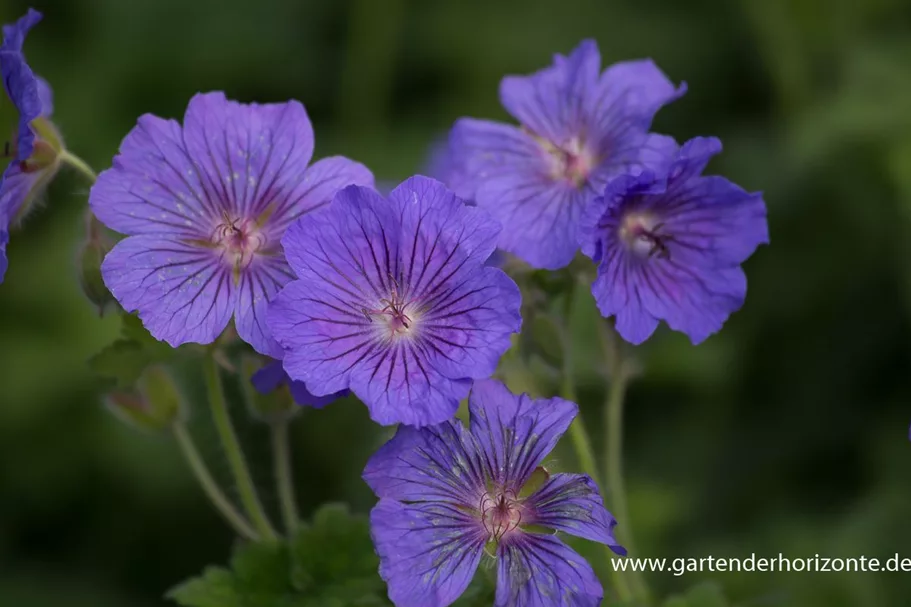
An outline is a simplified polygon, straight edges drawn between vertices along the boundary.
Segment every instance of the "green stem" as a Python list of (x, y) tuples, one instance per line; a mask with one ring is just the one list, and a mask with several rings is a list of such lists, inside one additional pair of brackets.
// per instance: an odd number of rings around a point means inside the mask
[[(607, 322), (600, 322), (600, 335), (604, 349), (610, 383), (605, 408), (605, 427), (606, 443), (605, 458), (606, 482), (610, 497), (611, 510), (618, 522), (618, 539), (630, 554), (635, 554), (633, 537), (629, 514), (622, 461), (623, 451), (623, 411), (628, 378), (628, 374), (620, 347), (619, 337)], [(641, 572), (630, 569), (625, 572), (620, 572), (620, 576), (630, 583), (628, 587), (634, 597), (644, 602), (648, 601), (648, 589)]]
[(294, 493), (289, 440), (289, 421), (280, 421), (272, 425), (272, 437), (275, 472), (279, 495), (280, 503), (285, 529), (289, 535), (293, 533), (297, 527), (299, 519)]
[(173, 431), (175, 438), (187, 462), (204, 492), (218, 511), (231, 526), (240, 536), (254, 541), (258, 540), (259, 535), (222, 492), (208, 470), (185, 427), (181, 424), (174, 424)]
[(77, 156), (66, 150), (61, 152), (59, 157), (61, 161), (75, 169), (87, 178), (90, 182), (94, 183), (97, 179), (97, 175), (91, 167), (87, 163)]
[(205, 356), (205, 372), (209, 403), (216, 428), (220, 437), (223, 449), (231, 467), (243, 506), (258, 532), (264, 539), (271, 540), (276, 539), (276, 534), (260, 502), (245, 459), (230, 419), (222, 387), (218, 365), (213, 355)]
[[(577, 402), (574, 378), (574, 364), (570, 321), (572, 313), (575, 286), (575, 282), (565, 301), (562, 337), (563, 361), (561, 395), (564, 399)], [(586, 473), (600, 486), (604, 487), (603, 480), (598, 469), (597, 460), (580, 411), (570, 426), (569, 431), (582, 471)], [(605, 546), (606, 564), (614, 583), (614, 587), (620, 600), (625, 601), (630, 600), (634, 596), (624, 572), (615, 570), (611, 565), (614, 554), (609, 547)]]

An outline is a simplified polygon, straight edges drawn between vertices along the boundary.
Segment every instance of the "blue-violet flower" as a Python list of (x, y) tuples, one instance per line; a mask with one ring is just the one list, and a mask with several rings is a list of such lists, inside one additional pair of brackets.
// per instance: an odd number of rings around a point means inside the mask
[(324, 395), (348, 388), (366, 404), (373, 419), (382, 424), (402, 423), (421, 426), (440, 423), (455, 414), (459, 400), (467, 396), (472, 380), (489, 377), (521, 326), (519, 288), (503, 271), (483, 265), (494, 249), (500, 227), (484, 210), (467, 206), (439, 181), (416, 175), (398, 186), (386, 198), (368, 188), (351, 186), (340, 191), (329, 205), (305, 216), (289, 228), (282, 242), (289, 262), (299, 279), (286, 286), (269, 307), (268, 323), (284, 350), (283, 366), (293, 380), (303, 381), (314, 395)]
[(29, 201), (34, 200), (56, 173), (60, 165), (59, 157), (63, 146), (61, 137), (49, 119), (53, 110), (51, 90), (47, 82), (34, 74), (23, 54), (23, 47), (28, 31), (42, 19), (42, 14), (32, 9), (15, 23), (2, 26), (3, 39), (0, 45), (0, 76), (3, 84), (0, 90), (0, 283), (7, 267), (6, 246), (8, 242), (10, 225), (23, 215)]
[(663, 164), (676, 147), (672, 138), (647, 133), (657, 109), (683, 94), (685, 87), (676, 88), (650, 60), (618, 63), (601, 72), (598, 45), (591, 40), (582, 42), (568, 58), (556, 54), (553, 65), (527, 77), (508, 76), (500, 84), (500, 98), (504, 107), (521, 123), (521, 127), (491, 121), (462, 118), (452, 130), (443, 165), (450, 172), (444, 180), (463, 198), (474, 200), (504, 225), (497, 247), (518, 256), (536, 268), (557, 269), (567, 265), (579, 249), (578, 226), (583, 209), (603, 188), (609, 178), (628, 171)]
[(637, 344), (649, 338), (662, 318), (673, 329), (687, 334), (694, 343), (699, 343), (718, 330), (730, 314), (742, 306), (746, 292), (746, 277), (740, 266), (759, 245), (769, 241), (765, 206), (760, 193), (750, 193), (720, 176), (700, 176), (710, 158), (721, 150), (721, 142), (714, 138), (696, 138), (683, 145), (668, 167), (662, 170), (618, 177), (607, 185), (602, 196), (588, 208), (582, 220), (582, 251), (598, 264), (597, 277), (592, 286), (592, 292), (604, 317), (616, 316), (616, 328), (624, 339)]
[(469, 400), (470, 428), (452, 420), (427, 428), (400, 427), (396, 435), (369, 460), (363, 477), (380, 499), (371, 514), (372, 535), (380, 560), (380, 573), (388, 585), (390, 598), (397, 607), (445, 607), (453, 603), (468, 586), (485, 552), (496, 559), (497, 577), (495, 607), (598, 607), (604, 592), (590, 565), (554, 534), (563, 532), (606, 544), (621, 556), (626, 553), (613, 537), (614, 518), (605, 508), (594, 481), (585, 474), (551, 474), (541, 465), (578, 412), (577, 404), (558, 398), (532, 400), (528, 395), (515, 396), (498, 380), (476, 381)]
[(297, 218), (327, 203), (338, 189), (352, 183), (372, 185), (372, 174), (362, 165), (342, 157), (325, 158), (308, 167), (314, 147), (313, 129), (304, 107), (296, 101), (278, 104), (239, 104), (217, 93), (195, 95), (188, 105), (183, 125), (151, 115), (142, 116), (123, 142), (112, 167), (100, 175), (90, 194), (90, 206), (99, 220), (112, 229), (128, 235), (109, 252), (101, 268), (105, 284), (126, 311), (136, 311), (151, 334), (175, 347), (187, 342), (210, 343), (220, 335), (233, 316), (238, 335), (261, 353), (280, 359), (282, 352), (265, 325), (266, 303), (293, 277), (279, 242), (286, 228)]

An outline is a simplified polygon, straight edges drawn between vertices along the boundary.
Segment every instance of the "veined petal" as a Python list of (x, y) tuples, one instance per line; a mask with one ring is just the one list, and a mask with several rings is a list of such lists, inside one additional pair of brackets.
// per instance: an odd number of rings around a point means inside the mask
[(645, 132), (650, 127), (654, 116), (660, 108), (686, 93), (686, 84), (676, 87), (650, 59), (615, 63), (608, 67), (601, 76), (591, 96), (587, 98), (587, 115), (591, 117), (590, 132), (606, 146), (610, 146), (610, 139), (622, 138), (630, 131)]
[[(30, 123), (41, 115), (41, 101), (39, 96), (37, 80), (35, 75), (19, 51), (8, 50), (0, 48), (0, 73), (5, 93), (18, 115), (16, 154), (8, 166), (10, 167), (29, 158), (33, 151), (35, 136), (31, 128)], [(8, 167), (4, 166), (4, 174)], [(6, 104), (6, 99), (1, 102)]]
[(568, 428), (578, 411), (577, 404), (560, 398), (532, 399), (526, 394), (514, 395), (498, 380), (475, 381), (469, 400), (470, 431), (483, 451), (485, 459), (485, 466), (494, 480), (502, 484), (507, 484), (518, 490), (552, 449)]
[(617, 522), (605, 508), (597, 487), (594, 482), (588, 475), (574, 474), (554, 474), (524, 502), (531, 515), (524, 521), (530, 525), (538, 525), (608, 545), (618, 554), (625, 555), (627, 551), (622, 548), (614, 537), (612, 531)]
[(184, 138), (189, 155), (200, 165), (200, 178), (211, 198), (221, 200), (223, 208), (233, 216), (252, 217), (284, 212), (284, 207), (297, 205), (298, 191), (304, 171), (312, 156), (314, 143), (313, 129), (304, 107), (297, 101), (275, 104), (243, 104), (226, 99), (222, 92), (195, 95), (190, 101), (184, 119)]
[(382, 498), (371, 512), (371, 526), (373, 539), (381, 561), (379, 574), (388, 584), (390, 600), (398, 607), (448, 607), (464, 592), (474, 575), (482, 555), (485, 538), (482, 526), (462, 511), (445, 504), (418, 504), (408, 505)]
[(141, 235), (129, 237), (119, 242), (106, 257), (102, 265), (102, 275), (106, 285), (127, 312), (137, 311), (145, 326), (155, 338), (166, 341), (174, 347), (190, 342), (205, 344), (213, 342), (227, 325), (233, 311), (237, 295), (230, 270), (216, 252), (210, 249), (190, 245), (180, 241), (156, 236)]
[(564, 143), (585, 129), (587, 116), (585, 112), (598, 84), (600, 65), (600, 55), (596, 42), (586, 39), (568, 57), (556, 56), (553, 65), (528, 76), (509, 76), (503, 79), (500, 86), (500, 98), (503, 105), (517, 120), (538, 135), (557, 145)]
[(281, 347), (273, 337), (266, 320), (266, 307), (283, 286), (293, 279), (294, 275), (282, 256), (256, 256), (248, 266), (239, 271), (236, 277), (238, 294), (235, 312), (235, 325), (239, 336), (260, 353), (280, 359), (283, 354)]
[(554, 536), (522, 533), (511, 535), (498, 546), (497, 583), (495, 607), (598, 607), (603, 597), (603, 589), (589, 564), (575, 552)]
[(276, 207), (271, 217), (274, 230), (283, 233), (287, 226), (304, 213), (313, 211), (329, 203), (337, 192), (348, 185), (358, 185), (373, 188), (374, 180), (372, 173), (362, 164), (341, 156), (323, 158), (307, 168), (300, 183), (285, 197), (284, 202)]
[(102, 172), (90, 192), (89, 203), (95, 216), (109, 228), (128, 235), (149, 234), (164, 234), (182, 238), (209, 240), (224, 215), (217, 201), (211, 198), (207, 180), (185, 147), (181, 127), (176, 121), (163, 119), (148, 114), (139, 118), (138, 122), (122, 142), (119, 155), (115, 157), (113, 167)]
[(379, 449), (368, 461), (363, 474), (364, 479), (378, 497), (407, 502), (443, 502), (466, 508), (476, 508), (483, 493), (486, 480), (486, 472), (481, 465), (476, 444), (471, 435), (457, 422), (447, 421), (438, 425), (419, 429), (410, 426), (400, 425), (394, 437)]
[(390, 192), (389, 199), (400, 215), (402, 256), (409, 260), (409, 266), (403, 273), (404, 282), (416, 293), (422, 292), (436, 284), (436, 279), (443, 278), (460, 264), (472, 261), (483, 264), (495, 250), (501, 226), (487, 211), (467, 205), (441, 182), (425, 176), (415, 176), (406, 180)]

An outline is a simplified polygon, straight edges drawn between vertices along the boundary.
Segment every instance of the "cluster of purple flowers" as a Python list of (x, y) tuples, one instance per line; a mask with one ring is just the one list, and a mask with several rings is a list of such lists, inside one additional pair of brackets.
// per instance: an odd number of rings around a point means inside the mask
[[(320, 407), (349, 392), (363, 401), (378, 424), (401, 424), (396, 435), (369, 462), (363, 476), (380, 499), (371, 516), (374, 539), (391, 600), (401, 607), (448, 606), (465, 590), (485, 552), (497, 560), (496, 606), (599, 605), (604, 593), (590, 566), (553, 534), (559, 531), (601, 542), (624, 554), (611, 532), (616, 522), (605, 509), (593, 479), (583, 475), (549, 473), (542, 463), (577, 414), (576, 404), (560, 399), (532, 400), (490, 379), (521, 325), (519, 288), (507, 274), (487, 262), (497, 248), (537, 268), (562, 269), (580, 250), (598, 265), (592, 291), (604, 316), (615, 316), (618, 333), (635, 344), (648, 338), (662, 319), (697, 343), (715, 331), (744, 301), (746, 282), (740, 264), (768, 237), (763, 200), (722, 178), (700, 175), (720, 142), (699, 137), (679, 147), (672, 138), (648, 132), (656, 111), (683, 94), (649, 60), (615, 64), (602, 72), (596, 43), (586, 40), (568, 58), (557, 54), (551, 66), (529, 76), (503, 79), (500, 100), (521, 126), (465, 118), (456, 122), (441, 158), (442, 181), (416, 175), (382, 196), (366, 166), (339, 156), (312, 162), (315, 133), (301, 103), (240, 104), (219, 93), (198, 94), (190, 102), (182, 123), (145, 114), (124, 140), (111, 168), (100, 174), (90, 193), (90, 209), (105, 226), (126, 235), (105, 257), (101, 270), (106, 286), (127, 312), (137, 312), (151, 335), (172, 345), (213, 343), (232, 322), (240, 339), (274, 361), (252, 378), (263, 392), (287, 383), (297, 403)], [(41, 119), (51, 113), (49, 87), (32, 74), (21, 53), (23, 37), (41, 16), (34, 12), (4, 30), (0, 67), (17, 122), (0, 186), (0, 247), (5, 247), (8, 223), (56, 162), (60, 136)], [(469, 397), (470, 428), (452, 420), (460, 401)]]

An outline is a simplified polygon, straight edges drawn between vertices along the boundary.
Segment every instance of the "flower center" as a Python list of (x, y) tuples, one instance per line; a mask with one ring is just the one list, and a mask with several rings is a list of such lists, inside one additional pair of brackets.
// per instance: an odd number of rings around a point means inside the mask
[(267, 243), (267, 236), (259, 227), (256, 222), (250, 219), (233, 219), (225, 212), (222, 223), (218, 224), (213, 233), (211, 239), (212, 243), (223, 250), (226, 258), (236, 270), (243, 269), (251, 263), (256, 253), (263, 249)]
[(414, 312), (410, 310), (410, 306), (401, 293), (396, 281), (390, 277), (392, 285), (389, 297), (380, 300), (379, 306), (373, 309), (363, 308), (362, 312), (369, 321), (377, 320), (385, 327), (390, 337), (404, 336), (410, 333), (414, 327)]
[(657, 257), (664, 259), (670, 258), (670, 251), (667, 245), (672, 239), (671, 235), (662, 232), (664, 224), (655, 220), (651, 215), (643, 213), (629, 213), (623, 217), (619, 229), (620, 238), (630, 250), (640, 257), (646, 258)]
[(537, 139), (551, 159), (551, 175), (554, 179), (563, 180), (578, 188), (586, 182), (597, 163), (597, 157), (587, 148), (579, 137), (574, 137), (567, 142), (559, 146), (540, 138)]
[(481, 499), (479, 508), (484, 528), (488, 535), (488, 542), (498, 542), (507, 534), (518, 529), (522, 522), (522, 506), (520, 500), (512, 490), (503, 492), (485, 492)]

